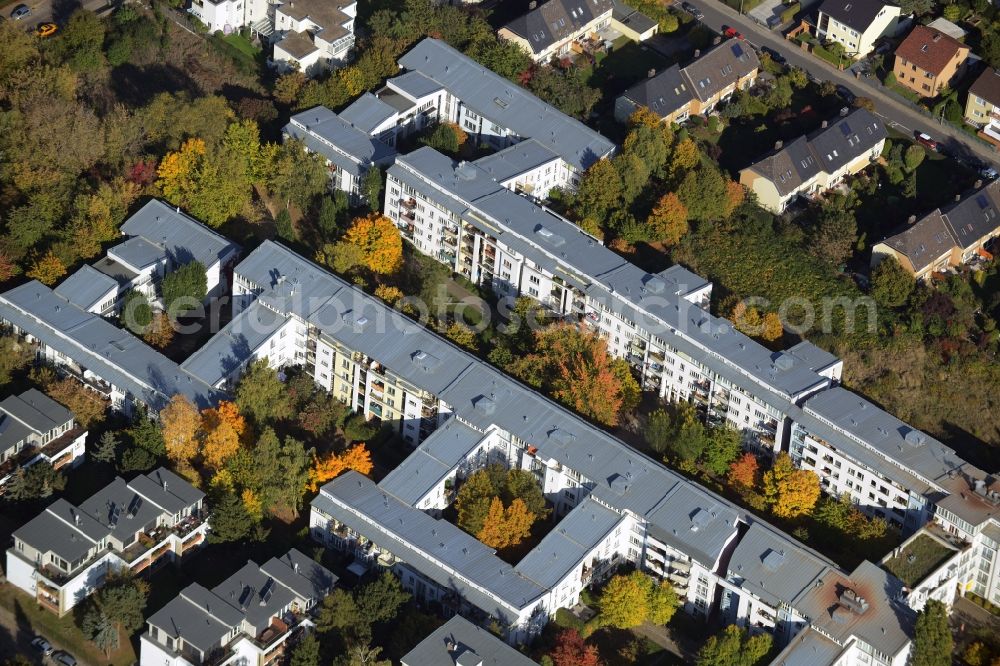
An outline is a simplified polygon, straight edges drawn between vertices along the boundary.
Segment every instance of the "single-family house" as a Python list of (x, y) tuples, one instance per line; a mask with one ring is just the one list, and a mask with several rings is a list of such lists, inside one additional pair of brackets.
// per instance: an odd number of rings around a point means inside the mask
[(36, 389), (30, 389), (20, 395), (6, 397), (0, 404), (0, 490), (7, 483), (18, 468), (24, 468), (43, 461), (58, 469), (77, 466), (84, 459), (87, 431), (75, 423), (74, 413)]
[(964, 72), (970, 51), (968, 47), (949, 35), (927, 26), (917, 25), (896, 49), (893, 72), (897, 83), (923, 97), (935, 97), (945, 88), (952, 88)]
[(825, 43), (832, 42), (842, 44), (845, 55), (858, 60), (872, 51), (878, 39), (895, 34), (900, 14), (900, 7), (880, 0), (825, 0), (819, 7), (816, 28), (816, 37)]
[(979, 76), (969, 89), (965, 110), (965, 120), (976, 127), (980, 128), (979, 136), (984, 139), (1000, 146), (1000, 71), (988, 66)]
[(539, 5), (532, 0), (527, 13), (518, 17), (498, 30), (498, 37), (517, 44), (538, 64), (570, 54), (575, 49), (582, 50), (581, 42), (597, 44), (603, 41), (598, 33), (612, 25), (613, 0), (549, 0)]

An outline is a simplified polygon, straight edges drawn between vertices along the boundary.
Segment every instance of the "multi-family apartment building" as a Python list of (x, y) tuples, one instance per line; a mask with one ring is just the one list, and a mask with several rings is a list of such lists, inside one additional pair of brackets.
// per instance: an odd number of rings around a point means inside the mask
[(893, 72), (896, 78), (896, 82), (923, 97), (936, 97), (943, 88), (952, 88), (964, 72), (970, 53), (969, 47), (951, 36), (928, 26), (917, 25), (896, 49)]
[(914, 219), (900, 232), (876, 244), (872, 249), (872, 267), (891, 256), (917, 280), (927, 280), (933, 273), (942, 273), (972, 262), (992, 259), (992, 253), (986, 248), (1000, 233), (1000, 181), (992, 181), (984, 187), (980, 180), (970, 194), (957, 196), (955, 201), (931, 212), (918, 221)]
[(63, 406), (36, 389), (30, 389), (20, 395), (6, 397), (0, 404), (0, 493), (17, 469), (28, 467), (39, 462), (45, 462), (57, 469), (77, 466), (84, 460), (87, 431), (76, 424), (74, 414)]
[(224, 581), (210, 590), (197, 583), (191, 584), (145, 621), (147, 628), (141, 637), (140, 666), (256, 665), (263, 666), (279, 663), (287, 657), (296, 640), (314, 626), (309, 613), (335, 586), (338, 577), (321, 565), (294, 548), (281, 557), (273, 557), (262, 566), (250, 561)]
[(400, 158), (387, 172), (385, 212), (417, 250), (439, 260), (477, 284), (488, 286), (501, 297), (530, 296), (560, 316), (574, 317), (606, 339), (611, 354), (629, 360), (645, 388), (670, 401), (693, 400), (711, 421), (727, 423), (748, 433), (748, 447), (780, 449), (788, 408), (839, 379), (840, 361), (808, 344), (775, 354), (734, 329), (730, 323), (707, 312), (712, 284), (677, 265), (653, 276), (633, 265), (565, 219), (500, 185), (478, 163), (456, 162), (426, 146)]
[(85, 265), (55, 288), (55, 292), (84, 310), (106, 316), (114, 313), (120, 306), (120, 299), (127, 291), (136, 290), (155, 302), (158, 297), (158, 286), (166, 274), (192, 261), (198, 261), (205, 267), (207, 298), (216, 297), (228, 292), (228, 274), (239, 253), (239, 246), (189, 216), (159, 200), (152, 199), (121, 224), (121, 233), (128, 239), (108, 249), (105, 257), (90, 265)]
[(403, 666), (538, 666), (537, 663), (505, 643), (487, 630), (471, 623), (460, 616), (454, 616), (430, 634), (409, 652), (400, 659)]
[(730, 40), (715, 47), (703, 55), (696, 54), (695, 59), (684, 68), (674, 65), (659, 73), (636, 84), (616, 99), (614, 113), (619, 122), (625, 123), (638, 107), (646, 107), (659, 116), (664, 123), (683, 122), (693, 115), (707, 115), (738, 90), (746, 90), (755, 84), (760, 68), (760, 62), (755, 52), (738, 40)]
[(559, 58), (599, 48), (605, 41), (601, 34), (611, 25), (614, 2), (610, 0), (548, 0), (540, 5), (532, 0), (528, 12), (511, 21), (497, 31), (499, 38), (515, 43), (537, 63), (546, 63), (555, 58)]
[(363, 185), (365, 177), (372, 168), (384, 169), (393, 163), (396, 153), (395, 149), (349, 123), (326, 107), (318, 106), (291, 117), (289, 122), (283, 129), (283, 138), (300, 140), (307, 151), (320, 155), (325, 159), (330, 178), (330, 188), (348, 193), (351, 203), (356, 205), (366, 201)]
[(7, 549), (6, 576), (8, 581), (33, 597), (44, 607), (62, 616), (101, 586), (110, 572), (125, 569), (138, 573), (183, 557), (203, 542), (208, 527), (203, 503), (204, 493), (164, 467), (128, 480), (118, 478), (77, 507), (61, 498), (13, 533), (13, 547)]
[(788, 205), (801, 196), (809, 197), (837, 186), (846, 176), (854, 174), (863, 169), (880, 156), (887, 134), (883, 124), (869, 111), (859, 108), (849, 112), (845, 108), (839, 117), (829, 122), (824, 121), (821, 128), (811, 135), (801, 136), (786, 145), (779, 141), (773, 153), (740, 171), (740, 182), (756, 195), (761, 206), (775, 213), (784, 212)]
[(389, 145), (395, 145), (397, 138), (421, 131), (439, 122), (449, 122), (458, 125), (476, 145), (487, 144), (498, 151), (530, 138), (559, 159), (553, 164), (540, 164), (542, 169), (551, 169), (550, 176), (555, 187), (575, 189), (583, 172), (597, 160), (610, 156), (615, 150), (615, 144), (580, 122), (567, 116), (510, 81), (487, 69), (439, 39), (426, 38), (399, 59), (399, 66), (407, 72), (388, 80), (381, 90), (363, 95), (341, 112), (341, 118)]
[(966, 121), (980, 129), (979, 136), (988, 141), (995, 144), (1000, 144), (1000, 72), (987, 66), (969, 88), (964, 117)]
[(357, 13), (357, 0), (287, 0), (286, 2), (276, 3), (273, 10), (273, 50), (272, 61), (278, 68), (298, 70), (308, 75), (313, 75), (346, 62), (355, 43), (354, 26)]
[(816, 28), (816, 37), (825, 43), (830, 42), (837, 43), (843, 46), (845, 55), (854, 59), (862, 58), (873, 50), (878, 39), (895, 35), (900, 15), (900, 7), (882, 0), (825, 0), (819, 7)]

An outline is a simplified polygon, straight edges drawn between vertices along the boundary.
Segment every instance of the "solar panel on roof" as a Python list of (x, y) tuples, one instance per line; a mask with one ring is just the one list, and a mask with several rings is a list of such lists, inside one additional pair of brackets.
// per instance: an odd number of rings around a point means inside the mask
[(731, 50), (734, 55), (738, 58), (743, 55), (743, 51), (741, 45), (738, 43), (733, 43), (731, 46)]
[(983, 209), (987, 208), (989, 204), (987, 198), (981, 194), (976, 196), (976, 201), (980, 208)]
[(845, 137), (850, 135), (853, 132), (846, 121), (839, 125), (841, 132)]

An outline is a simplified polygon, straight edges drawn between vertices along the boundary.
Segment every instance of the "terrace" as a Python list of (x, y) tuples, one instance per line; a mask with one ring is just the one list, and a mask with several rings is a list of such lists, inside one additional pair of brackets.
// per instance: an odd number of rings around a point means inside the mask
[(953, 547), (934, 537), (929, 532), (921, 532), (881, 562), (882, 566), (911, 588), (916, 586), (954, 555), (957, 551)]

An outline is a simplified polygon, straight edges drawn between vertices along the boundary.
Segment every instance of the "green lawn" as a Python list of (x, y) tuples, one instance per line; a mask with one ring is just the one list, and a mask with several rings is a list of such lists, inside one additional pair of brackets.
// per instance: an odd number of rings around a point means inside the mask
[(884, 567), (907, 585), (911, 587), (915, 586), (953, 555), (955, 551), (928, 535), (922, 534), (915, 539), (897, 555), (883, 562)]
[(236, 33), (232, 33), (223, 37), (223, 41), (229, 44), (238, 50), (252, 58), (256, 58), (260, 52), (260, 49), (254, 45), (247, 39)]
[(122, 644), (109, 658), (88, 641), (74, 622), (73, 612), (60, 619), (53, 613), (40, 607), (35, 600), (9, 583), (0, 585), (0, 606), (14, 614), (19, 626), (25, 626), (25, 630), (34, 631), (54, 641), (75, 656), (93, 664), (111, 664), (111, 666), (128, 666), (136, 662), (138, 657), (128, 637), (123, 637)]

